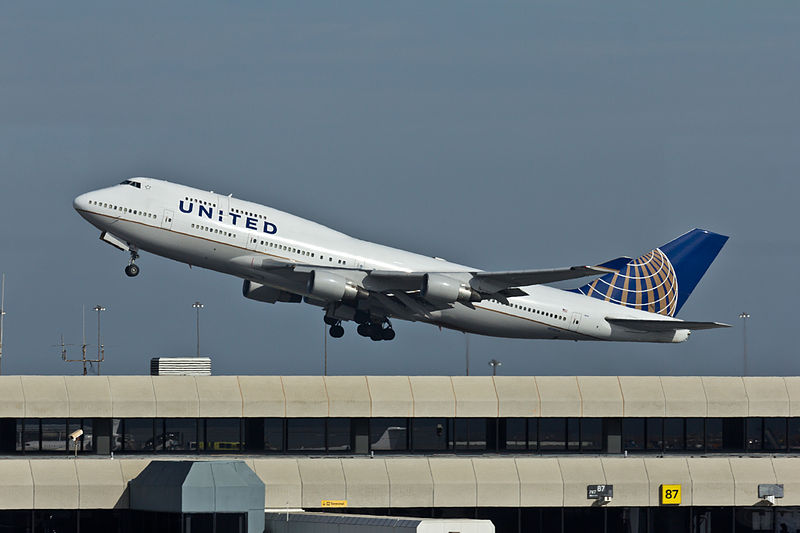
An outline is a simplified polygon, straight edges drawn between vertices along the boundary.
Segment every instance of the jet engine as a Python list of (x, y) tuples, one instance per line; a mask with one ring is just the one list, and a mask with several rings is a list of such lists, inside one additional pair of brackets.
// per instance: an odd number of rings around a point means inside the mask
[(243, 296), (249, 299), (257, 301), (271, 303), (282, 302), (299, 303), (303, 299), (300, 295), (285, 291), (246, 280), (245, 279), (242, 289)]
[(428, 273), (424, 275), (421, 287), (421, 296), (427, 300), (434, 302), (444, 302), (448, 303), (463, 302), (476, 302), (482, 299), (479, 293), (468, 286), (453, 278), (440, 274), (432, 273)]
[(368, 292), (357, 286), (352, 282), (336, 273), (325, 270), (312, 270), (307, 285), (307, 291), (309, 295), (315, 298), (328, 301), (351, 301), (368, 297)]

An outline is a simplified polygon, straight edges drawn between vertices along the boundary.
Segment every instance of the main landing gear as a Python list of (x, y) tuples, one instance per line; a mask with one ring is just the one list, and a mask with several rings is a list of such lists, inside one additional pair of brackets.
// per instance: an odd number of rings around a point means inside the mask
[[(393, 340), (396, 335), (388, 319), (384, 319), (384, 322), (376, 322), (366, 321), (359, 324), (357, 328), (358, 334), (364, 337), (369, 337), (372, 341)], [(324, 316), (324, 322), (330, 326), (329, 333), (333, 338), (341, 338), (344, 334), (344, 329), (341, 324), (342, 321), (330, 316)]]
[(330, 326), (329, 333), (333, 338), (341, 338), (344, 334), (344, 329), (341, 324), (341, 320), (336, 319), (332, 317), (326, 316), (324, 318), (324, 322)]
[(372, 341), (393, 340), (396, 336), (391, 324), (387, 319), (385, 328), (382, 323), (366, 322), (358, 325), (357, 330), (358, 334), (364, 337), (369, 337)]
[(130, 259), (129, 263), (125, 268), (125, 274), (129, 277), (134, 277), (138, 275), (140, 270), (138, 266), (134, 263), (139, 257), (138, 253), (134, 250), (130, 250)]

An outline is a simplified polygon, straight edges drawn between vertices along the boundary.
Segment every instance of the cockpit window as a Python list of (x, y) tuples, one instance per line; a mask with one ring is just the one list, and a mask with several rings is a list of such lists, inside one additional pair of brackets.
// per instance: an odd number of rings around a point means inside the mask
[(135, 186), (133, 187), (140, 188), (141, 188), (141, 183), (130, 180), (125, 180), (120, 184)]

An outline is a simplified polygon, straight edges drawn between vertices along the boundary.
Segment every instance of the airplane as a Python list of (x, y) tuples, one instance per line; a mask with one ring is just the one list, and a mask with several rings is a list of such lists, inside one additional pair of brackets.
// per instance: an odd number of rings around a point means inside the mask
[[(674, 318), (729, 237), (697, 228), (635, 259), (623, 256), (603, 263), (551, 269), (490, 272), (350, 237), (320, 224), (263, 205), (154, 178), (138, 177), (75, 197), (73, 205), (79, 214), (102, 232), (99, 239), (131, 255), (124, 272), (130, 277), (139, 275), (139, 251), (145, 251), (180, 262), (243, 278), (242, 292), (245, 298), (268, 303), (306, 303), (322, 308), (330, 336), (337, 338), (344, 336), (343, 322), (354, 321), (358, 334), (376, 341), (395, 339), (391, 319), (422, 322), (467, 333), (512, 338), (676, 343), (686, 341), (692, 331), (730, 326), (716, 322), (685, 321)], [(557, 289), (546, 284), (589, 276), (597, 278), (572, 290)]]

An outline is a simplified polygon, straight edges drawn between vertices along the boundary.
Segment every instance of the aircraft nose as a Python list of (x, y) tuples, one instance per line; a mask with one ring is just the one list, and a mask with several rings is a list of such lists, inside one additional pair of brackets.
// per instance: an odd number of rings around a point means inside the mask
[(87, 210), (89, 205), (88, 198), (88, 193), (77, 196), (73, 201), (73, 208), (78, 211)]

